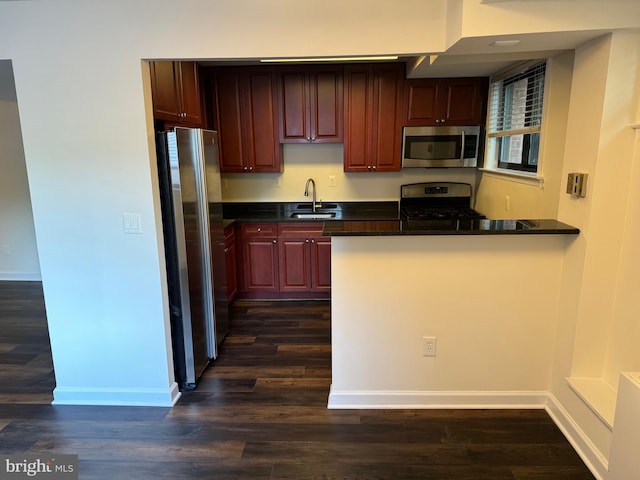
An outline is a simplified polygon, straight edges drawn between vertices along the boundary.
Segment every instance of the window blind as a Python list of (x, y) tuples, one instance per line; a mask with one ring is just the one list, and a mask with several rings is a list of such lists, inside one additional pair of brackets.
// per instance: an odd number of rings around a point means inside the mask
[(544, 61), (527, 67), (519, 72), (504, 75), (493, 80), (490, 88), (489, 137), (496, 137), (539, 132), (542, 118), (546, 62)]

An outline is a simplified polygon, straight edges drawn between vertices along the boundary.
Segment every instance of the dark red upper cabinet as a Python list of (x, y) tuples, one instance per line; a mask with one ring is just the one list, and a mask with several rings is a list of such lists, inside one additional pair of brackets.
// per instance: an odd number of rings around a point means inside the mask
[(484, 125), (486, 114), (486, 102), (488, 91), (488, 79), (484, 77), (476, 77), (472, 78), (434, 79), (410, 79), (405, 81), (403, 126), (472, 125)]
[(220, 68), (215, 71), (215, 102), (217, 106), (217, 122), (220, 138), (220, 165), (222, 173), (278, 173), (282, 171), (281, 156), (281, 147), (278, 141), (277, 122), (277, 110), (276, 77), (273, 69), (257, 67), (251, 68), (243, 67)]
[(151, 61), (150, 66), (154, 118), (167, 121), (173, 124), (197, 127), (201, 126), (202, 122), (200, 89), (197, 63), (189, 61), (182, 62), (162, 61)]
[(363, 64), (345, 66), (345, 128), (344, 151), (344, 172), (382, 172), (401, 171), (402, 102), (404, 74), (403, 66), (398, 64), (384, 64), (376, 65)]
[(278, 94), (280, 143), (343, 143), (343, 72), (341, 66), (308, 66), (306, 67), (284, 67), (278, 70)]

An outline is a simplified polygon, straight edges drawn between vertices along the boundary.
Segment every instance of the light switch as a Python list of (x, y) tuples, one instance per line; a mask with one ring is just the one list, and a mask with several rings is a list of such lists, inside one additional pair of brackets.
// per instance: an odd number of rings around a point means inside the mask
[(141, 214), (139, 213), (123, 213), (123, 230), (125, 234), (142, 234)]

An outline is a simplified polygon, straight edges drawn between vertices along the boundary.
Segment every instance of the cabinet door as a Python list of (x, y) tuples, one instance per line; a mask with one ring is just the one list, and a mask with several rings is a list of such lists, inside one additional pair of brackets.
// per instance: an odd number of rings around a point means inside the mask
[(244, 239), (243, 244), (243, 260), (244, 266), (243, 287), (244, 291), (278, 292), (277, 267), (277, 252), (276, 248), (277, 244), (275, 238), (266, 238), (253, 237)]
[(486, 100), (488, 85), (488, 80), (482, 76), (475, 78), (433, 79), (419, 79), (407, 80), (405, 84), (403, 126), (470, 125), (483, 125), (486, 112)]
[(278, 94), (280, 134), (279, 138), (281, 143), (343, 143), (343, 75), (342, 68), (338, 66), (329, 67), (283, 68), (278, 72)]
[(375, 108), (373, 121), (372, 140), (372, 155), (374, 160), (372, 164), (372, 170), (384, 172), (400, 171), (402, 150), (401, 146), (402, 138), (402, 131), (401, 120), (402, 116), (403, 86), (404, 75), (400, 65), (378, 66), (375, 71), (375, 83), (374, 102)]
[(441, 117), (439, 106), (439, 80), (431, 79), (406, 80), (404, 91), (404, 111), (403, 126), (429, 126), (438, 124)]
[(309, 74), (309, 91), (311, 139), (315, 143), (343, 143), (343, 124), (344, 118), (343, 107), (344, 103), (343, 96), (343, 70), (339, 67), (317, 67), (312, 69)]
[(242, 291), (249, 293), (276, 293), (278, 289), (278, 266), (277, 243), (277, 223), (258, 223), (252, 222), (240, 224), (242, 251)]
[(240, 72), (235, 69), (221, 69), (215, 73), (215, 95), (217, 107), (217, 124), (219, 129), (220, 151), (220, 168), (222, 173), (236, 173), (243, 172), (245, 165), (243, 159), (244, 150), (243, 145), (242, 118), (242, 101), (240, 77)]
[(247, 154), (250, 172), (263, 173), (277, 173), (281, 171), (281, 149), (278, 138), (278, 123), (276, 78), (274, 69), (257, 68), (248, 70), (244, 79), (245, 84), (244, 103), (243, 109), (244, 113), (244, 149)]
[(178, 82), (177, 73), (174, 67), (174, 62), (168, 61), (151, 61), (150, 68), (152, 92), (152, 98), (154, 113), (154, 118), (164, 120), (175, 121), (179, 120), (180, 107), (178, 97)]
[(194, 62), (177, 62), (179, 66), (178, 68), (180, 76), (181, 110), (181, 120), (194, 126), (202, 126), (201, 102), (199, 81), (197, 64)]
[(487, 95), (488, 83), (485, 79), (465, 78), (451, 79), (446, 82), (442, 89), (443, 93), (443, 105), (445, 125), (458, 125), (462, 126), (471, 125), (480, 125), (484, 124), (484, 120), (486, 105), (485, 99)]
[(310, 112), (308, 106), (309, 91), (308, 74), (306, 70), (302, 69), (295, 69), (283, 68), (278, 75), (279, 128), (279, 139), (281, 143), (307, 143), (311, 140), (310, 117)]
[(300, 238), (279, 238), (279, 280), (280, 292), (305, 292), (309, 290), (310, 272), (309, 274), (310, 260), (309, 255), (310, 239)]
[(344, 172), (368, 172), (371, 162), (370, 155), (372, 138), (373, 78), (372, 68), (365, 66), (346, 66), (345, 70), (344, 141)]
[(345, 113), (344, 172), (387, 171), (399, 171), (401, 167), (401, 134), (403, 73), (401, 65), (388, 65), (345, 67)]
[(312, 239), (311, 246), (311, 283), (310, 290), (313, 292), (329, 292), (331, 289), (331, 241), (330, 237), (324, 237), (320, 236)]

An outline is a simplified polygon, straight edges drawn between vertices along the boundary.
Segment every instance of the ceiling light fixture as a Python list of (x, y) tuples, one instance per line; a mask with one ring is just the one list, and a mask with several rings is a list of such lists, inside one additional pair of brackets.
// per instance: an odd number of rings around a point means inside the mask
[(494, 41), (489, 44), (491, 46), (501, 47), (514, 46), (519, 44), (521, 40), (515, 39), (511, 40), (498, 40)]
[(263, 59), (260, 60), (261, 63), (280, 63), (303, 62), (332, 62), (355, 61), (380, 61), (384, 60), (389, 61), (398, 59), (398, 55), (387, 55), (383, 56), (361, 56), (339, 57), (313, 57), (291, 58), (285, 58)]

